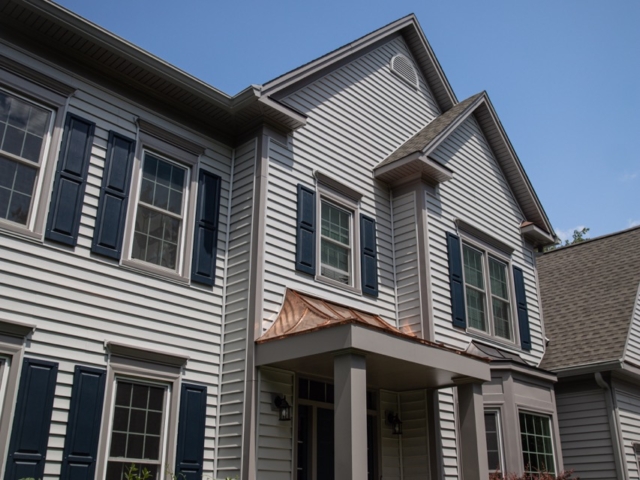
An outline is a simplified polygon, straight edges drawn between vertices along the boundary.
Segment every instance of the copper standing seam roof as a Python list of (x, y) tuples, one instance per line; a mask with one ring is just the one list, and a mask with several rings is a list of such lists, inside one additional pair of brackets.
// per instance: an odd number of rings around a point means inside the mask
[(281, 310), (273, 324), (256, 342), (258, 344), (283, 339), (292, 336), (316, 331), (326, 328), (349, 324), (354, 324), (386, 333), (419, 343), (483, 361), (488, 361), (489, 359), (422, 339), (414, 335), (405, 333), (390, 325), (379, 316), (295, 291), (287, 288)]

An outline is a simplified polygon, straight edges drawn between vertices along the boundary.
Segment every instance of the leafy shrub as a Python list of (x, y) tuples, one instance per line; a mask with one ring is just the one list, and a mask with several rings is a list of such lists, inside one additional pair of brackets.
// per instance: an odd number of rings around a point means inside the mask
[(533, 474), (526, 474), (520, 475), (509, 473), (504, 474), (501, 472), (495, 472), (489, 475), (489, 480), (580, 480), (579, 477), (573, 477), (573, 470), (561, 472), (557, 475), (546, 472), (541, 472)]

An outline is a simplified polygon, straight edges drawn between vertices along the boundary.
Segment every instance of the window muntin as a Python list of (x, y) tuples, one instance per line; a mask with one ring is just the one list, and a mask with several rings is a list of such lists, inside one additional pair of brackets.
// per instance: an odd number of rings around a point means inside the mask
[(494, 472), (499, 471), (504, 472), (502, 461), (501, 434), (500, 430), (499, 413), (498, 411), (485, 411), (484, 416), (487, 447), (488, 463), (489, 472)]
[[(479, 249), (463, 243), (463, 255), (465, 290), (465, 295), (469, 327), (513, 342), (513, 333), (510, 294), (510, 282), (508, 272), (508, 264)], [(491, 307), (487, 310), (487, 298)]]
[(550, 417), (523, 412), (519, 412), (519, 418), (523, 459), (524, 468), (525, 474), (535, 475), (544, 472), (555, 474), (555, 466), (552, 440), (551, 436)]
[(320, 241), (321, 275), (325, 277), (347, 285), (351, 285), (352, 273), (352, 234), (351, 230), (352, 220), (352, 213), (322, 199), (321, 204), (321, 230)]
[(186, 185), (188, 181), (189, 173), (188, 169), (177, 165), (159, 156), (145, 151), (142, 163), (142, 173), (138, 198), (131, 254), (131, 258), (150, 263), (176, 271), (179, 267), (182, 238)]
[(24, 99), (0, 90), (0, 219), (28, 226), (33, 208), (36, 186), (50, 134), (53, 115), (51, 111), (34, 104)]
[(116, 389), (112, 424), (110, 434), (110, 441), (106, 480), (119, 480), (124, 478), (124, 472), (133, 462), (140, 471), (146, 467), (151, 473), (153, 479), (160, 474), (164, 447), (163, 437), (168, 388), (164, 386), (141, 383), (124, 379), (118, 379), (116, 383)]

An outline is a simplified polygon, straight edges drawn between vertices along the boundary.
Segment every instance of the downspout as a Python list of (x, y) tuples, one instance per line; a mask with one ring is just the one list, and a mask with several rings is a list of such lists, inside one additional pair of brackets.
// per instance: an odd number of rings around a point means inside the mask
[(615, 458), (616, 474), (617, 478), (628, 480), (629, 476), (626, 470), (626, 466), (622, 456), (623, 448), (621, 444), (621, 435), (620, 426), (616, 416), (617, 406), (614, 393), (609, 384), (605, 381), (600, 372), (595, 372), (594, 377), (597, 385), (605, 391), (605, 401), (608, 412), (610, 431), (612, 439), (612, 446)]

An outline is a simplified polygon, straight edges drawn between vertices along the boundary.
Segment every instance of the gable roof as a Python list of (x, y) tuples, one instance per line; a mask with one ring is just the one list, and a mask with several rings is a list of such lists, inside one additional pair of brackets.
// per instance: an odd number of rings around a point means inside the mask
[(640, 226), (555, 250), (538, 257), (537, 263), (546, 337), (551, 339), (540, 367), (550, 370), (561, 370), (571, 367), (622, 360), (640, 281)]
[(441, 110), (445, 112), (458, 103), (454, 93), (443, 71), (414, 14), (410, 14), (318, 58), (265, 83), (261, 88), (262, 94), (277, 99), (281, 98), (345, 63), (351, 61), (387, 41), (395, 35), (401, 35), (407, 44), (415, 61)]
[[(423, 168), (420, 162), (426, 162), (430, 154), (463, 122), (473, 114), (478, 122), (516, 199), (528, 221), (553, 237), (553, 228), (508, 137), (485, 90), (459, 103), (432, 121), (374, 168), (374, 177), (389, 183), (397, 181), (419, 172)], [(438, 163), (431, 159), (431, 163)]]

